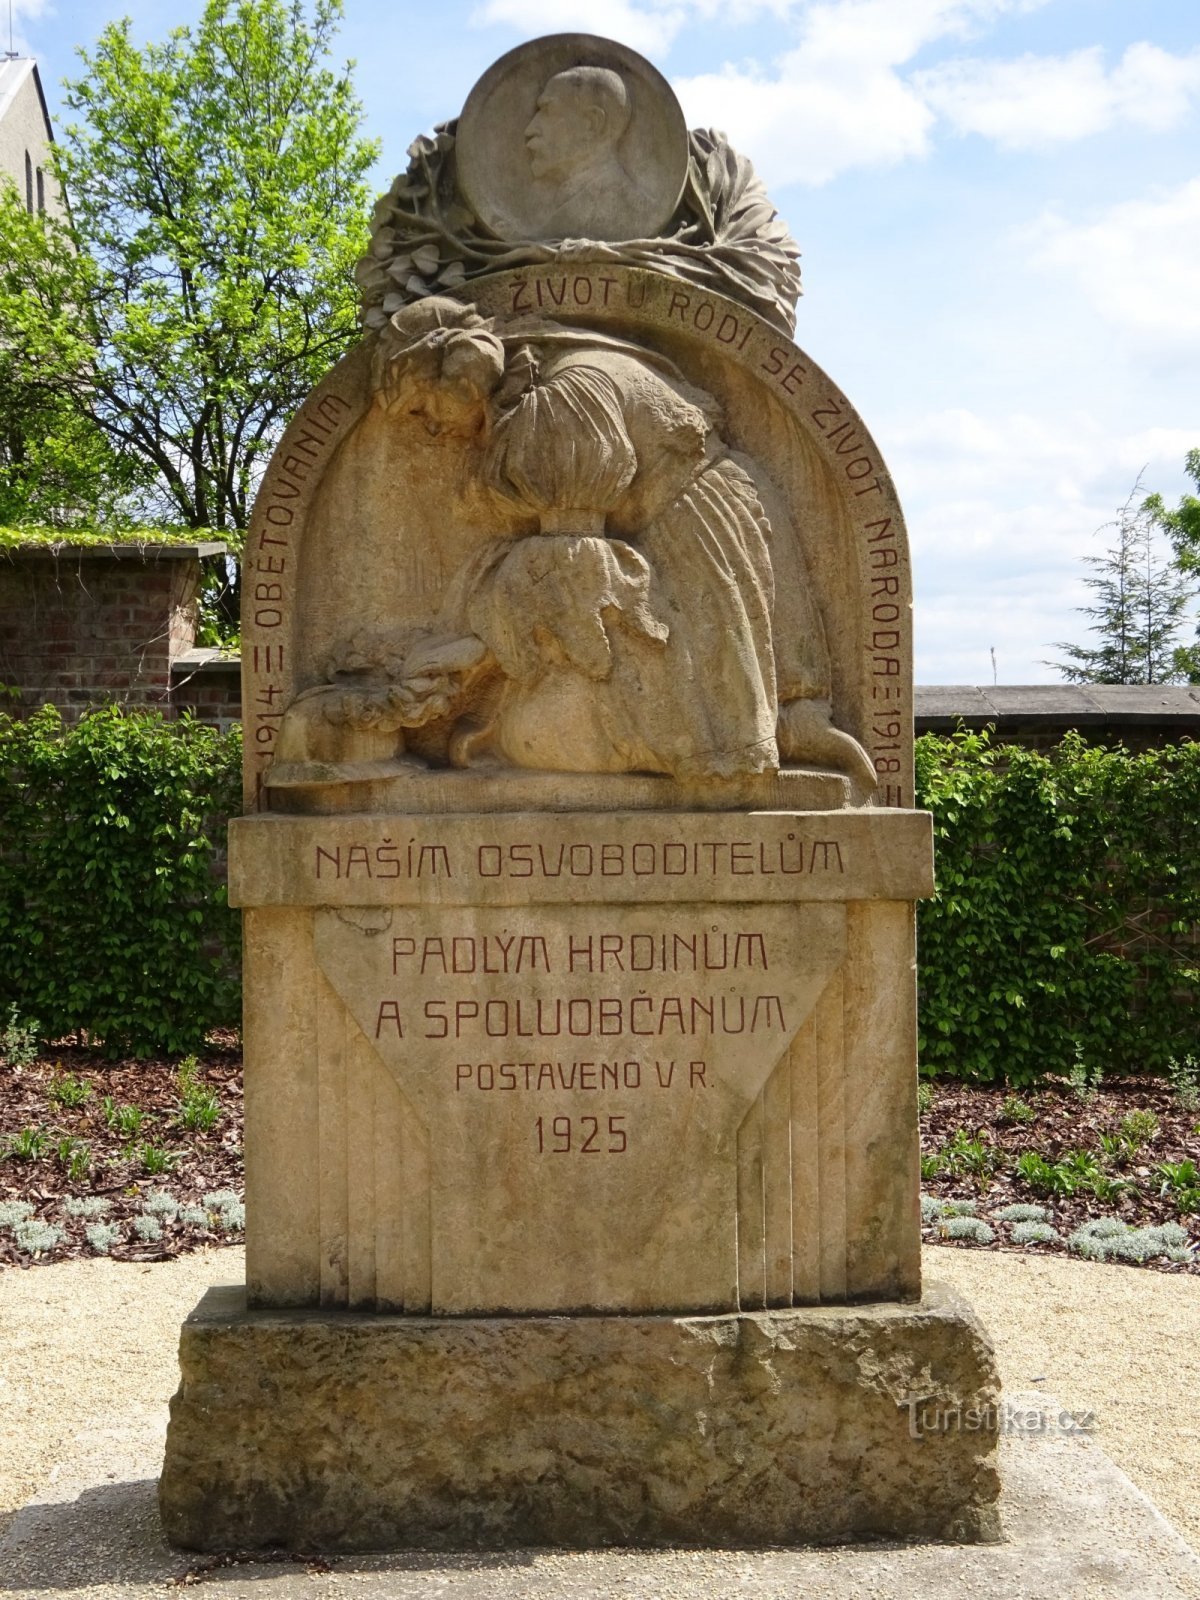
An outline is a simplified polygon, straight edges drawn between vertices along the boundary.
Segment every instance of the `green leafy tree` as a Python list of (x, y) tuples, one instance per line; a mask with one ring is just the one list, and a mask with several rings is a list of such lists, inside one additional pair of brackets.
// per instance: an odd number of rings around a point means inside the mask
[(136, 462), (119, 452), (105, 431), (64, 392), (61, 367), (65, 347), (76, 344), (81, 352), (76, 381), (87, 383), (86, 346), (78, 340), (79, 307), (64, 298), (74, 279), (71, 243), (61, 230), (47, 233), (41, 216), (29, 213), (14, 183), (0, 181), (0, 526), (40, 525), (64, 529), (101, 522), (120, 523), (139, 478)]
[[(1154, 493), (1145, 500), (1144, 507), (1155, 523), (1171, 539), (1178, 571), (1194, 579), (1200, 576), (1200, 496), (1189, 494), (1182, 496), (1177, 507), (1168, 510), (1160, 494)], [(1193, 683), (1200, 682), (1200, 644), (1176, 648), (1175, 663), (1178, 671)], [(1200, 492), (1200, 448), (1188, 452), (1185, 462), (1185, 471)]]
[(348, 73), (328, 64), (342, 0), (208, 0), (196, 29), (178, 28), (162, 43), (135, 45), (128, 20), (106, 27), (93, 51), (81, 53), (85, 73), (66, 85), (66, 103), (76, 115), (56, 150), (57, 172), (72, 207), (67, 223), (44, 214), (23, 236), (21, 253), (5, 273), (0, 316), (15, 380), (95, 423), (139, 480), (142, 518), (234, 536), (245, 527), (257, 479), (290, 413), (357, 334), (354, 262), (366, 247), (368, 194), (364, 179), (377, 150), (358, 133), (361, 113)]
[(1141, 498), (1141, 477), (1113, 521), (1097, 531), (1115, 530), (1115, 539), (1103, 555), (1084, 557), (1094, 574), (1085, 581), (1096, 597), (1096, 604), (1078, 608), (1092, 620), (1091, 630), (1099, 640), (1094, 646), (1059, 642), (1055, 646), (1066, 653), (1067, 661), (1051, 663), (1070, 683), (1149, 684), (1178, 681), (1182, 674), (1176, 659), (1176, 641), (1194, 584), (1173, 562), (1159, 554), (1157, 535), (1160, 527), (1148, 501)]

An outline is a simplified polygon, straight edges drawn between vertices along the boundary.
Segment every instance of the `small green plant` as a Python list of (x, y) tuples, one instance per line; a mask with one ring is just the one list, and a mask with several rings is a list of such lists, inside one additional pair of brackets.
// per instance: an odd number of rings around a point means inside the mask
[(940, 1226), (942, 1236), (949, 1239), (961, 1239), (983, 1244), (991, 1244), (995, 1238), (994, 1230), (985, 1222), (975, 1216), (950, 1216), (943, 1219)]
[(1158, 1163), (1156, 1170), (1162, 1181), (1159, 1194), (1170, 1199), (1180, 1215), (1200, 1213), (1200, 1174), (1194, 1161), (1190, 1159), (1185, 1159), (1177, 1163), (1165, 1162)]
[(58, 1139), (55, 1149), (56, 1157), (65, 1170), (71, 1181), (79, 1182), (84, 1180), (91, 1170), (92, 1160), (91, 1146), (86, 1141), (69, 1136)]
[(60, 1065), (56, 1065), (54, 1073), (47, 1087), (47, 1097), (54, 1103), (66, 1109), (76, 1109), (85, 1105), (92, 1093), (91, 1085), (70, 1073), (63, 1073)]
[(1190, 1053), (1178, 1058), (1172, 1058), (1168, 1064), (1167, 1075), (1176, 1100), (1182, 1110), (1190, 1112), (1200, 1108), (1200, 1057)]
[(121, 1239), (121, 1226), (116, 1223), (94, 1223), (86, 1226), (85, 1233), (89, 1246), (98, 1254), (108, 1254), (112, 1246)]
[(940, 1176), (943, 1171), (943, 1165), (942, 1156), (936, 1154), (922, 1154), (920, 1158), (920, 1175), (923, 1180), (931, 1180)]
[(16, 1160), (31, 1161), (39, 1159), (45, 1152), (48, 1144), (48, 1136), (44, 1128), (25, 1127), (10, 1137), (7, 1154)]
[(951, 1199), (943, 1202), (941, 1213), (943, 1217), (971, 1217), (976, 1215), (978, 1210), (978, 1202), (972, 1199)]
[(1001, 1121), (1019, 1125), (1028, 1125), (1036, 1119), (1036, 1112), (1028, 1102), (1016, 1095), (1008, 1095), (1002, 1103), (999, 1114)]
[(145, 1114), (141, 1108), (132, 1104), (115, 1105), (110, 1102), (111, 1108), (111, 1117), (106, 1105), (105, 1115), (108, 1125), (112, 1130), (129, 1139), (135, 1138), (139, 1132), (145, 1119)]
[(14, 1234), (18, 1248), (28, 1254), (44, 1253), (56, 1247), (63, 1235), (63, 1230), (40, 1220), (31, 1219), (17, 1224), (14, 1229)]
[(34, 1209), (30, 1203), (23, 1201), (0, 1202), (0, 1227), (11, 1228), (31, 1217)]
[(919, 1080), (917, 1088), (917, 1107), (919, 1116), (925, 1116), (931, 1111), (934, 1101), (934, 1092), (933, 1085), (925, 1080)]
[(88, 1195), (88, 1196), (68, 1198), (65, 1203), (65, 1209), (70, 1216), (78, 1218), (97, 1218), (105, 1216), (111, 1209), (111, 1202), (100, 1196)]
[(137, 1149), (137, 1157), (147, 1175), (156, 1176), (170, 1172), (176, 1166), (178, 1158), (163, 1147), (147, 1141), (140, 1144)]
[(219, 1097), (213, 1090), (193, 1084), (182, 1099), (178, 1119), (179, 1125), (190, 1131), (208, 1132), (219, 1119), (221, 1112)]
[(1125, 1115), (1119, 1126), (1119, 1134), (1131, 1151), (1136, 1151), (1149, 1142), (1157, 1135), (1160, 1126), (1158, 1118), (1154, 1112), (1146, 1109), (1137, 1109)]
[(1036, 1204), (1014, 1203), (1003, 1207), (992, 1213), (995, 1219), (1010, 1223), (1043, 1223), (1047, 1221), (1049, 1213), (1045, 1207)]
[(24, 1069), (37, 1060), (39, 1025), (35, 1020), (21, 1020), (16, 1003), (10, 1006), (6, 1023), (0, 1030), (0, 1056), (7, 1065), (13, 1068)]
[(229, 1232), (241, 1231), (244, 1227), (245, 1217), (245, 1209), (240, 1197), (234, 1190), (220, 1190), (206, 1193), (203, 1198), (205, 1207), (216, 1214), (217, 1225), (224, 1231)]
[(1060, 1242), (1061, 1237), (1057, 1231), (1045, 1222), (1029, 1220), (1017, 1222), (1012, 1226), (1010, 1236), (1014, 1244), (1022, 1245)]
[(162, 1236), (162, 1227), (158, 1219), (152, 1216), (143, 1215), (133, 1218), (132, 1228), (138, 1238), (144, 1242), (154, 1242), (160, 1240)]
[(1100, 1070), (1089, 1066), (1083, 1058), (1082, 1052), (1077, 1044), (1075, 1051), (1075, 1057), (1067, 1076), (1071, 1091), (1081, 1103), (1091, 1103), (1096, 1097), (1101, 1076)]
[(987, 1187), (991, 1177), (1003, 1164), (1003, 1153), (982, 1137), (969, 1135), (965, 1129), (959, 1127), (938, 1153), (942, 1165), (940, 1170), (955, 1176), (969, 1175), (975, 1177), (982, 1187)]
[(1192, 1258), (1186, 1230), (1177, 1224), (1132, 1228), (1122, 1220), (1110, 1217), (1091, 1220), (1072, 1233), (1067, 1241), (1069, 1249), (1087, 1259), (1099, 1261), (1117, 1259), (1141, 1263), (1159, 1256), (1178, 1261), (1188, 1261)]
[(181, 1059), (176, 1070), (176, 1082), (178, 1090), (181, 1096), (185, 1096), (196, 1084), (198, 1065), (198, 1057), (194, 1054), (188, 1054)]

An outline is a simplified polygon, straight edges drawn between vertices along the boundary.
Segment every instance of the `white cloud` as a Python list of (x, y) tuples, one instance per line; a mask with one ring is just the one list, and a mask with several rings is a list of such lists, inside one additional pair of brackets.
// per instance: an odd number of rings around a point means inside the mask
[(978, 133), (1009, 149), (1026, 149), (1092, 135), (1124, 121), (1161, 132), (1180, 124), (1189, 113), (1192, 97), (1200, 94), (1200, 50), (1179, 57), (1145, 42), (1131, 45), (1115, 68), (1107, 70), (1100, 46), (1081, 49), (1064, 56), (1025, 56), (1010, 60), (958, 59), (915, 74), (911, 85), (931, 109), (947, 119), (959, 133)]
[(1200, 436), (1200, 402), (1193, 427), (1111, 431), (1082, 410), (1055, 420), (1028, 411), (986, 417), (968, 409), (944, 410), (912, 418), (881, 432), (905, 509), (913, 549), (918, 682), (991, 683), (990, 647), (996, 648), (1000, 683), (1057, 682), (1057, 674), (1044, 663), (1058, 658), (1055, 640), (1084, 640), (1088, 623), (1076, 608), (1087, 603), (1085, 556), (1101, 553), (1111, 538), (1106, 528), (1145, 466), (1144, 493), (1159, 487), (1173, 501), (1185, 452)]
[(961, 36), (1000, 12), (1032, 8), (1039, 0), (847, 0), (826, 0), (807, 6), (798, 16), (799, 42), (767, 68), (754, 63), (726, 64), (721, 71), (675, 81), (689, 121), (722, 127), (739, 148), (753, 150), (768, 184), (823, 184), (850, 167), (891, 164), (927, 153), (934, 114), (898, 70), (923, 47), (945, 36)]
[(549, 33), (576, 31), (594, 33), (614, 39), (653, 58), (666, 52), (687, 18), (687, 7), (672, 0), (640, 7), (629, 0), (543, 0), (485, 0), (471, 15), (473, 25), (506, 24), (530, 38)]
[(1070, 276), (1104, 318), (1142, 342), (1176, 355), (1200, 347), (1200, 294), (1196, 293), (1200, 256), (1200, 181), (1199, 177), (1175, 189), (1147, 198), (1119, 203), (1091, 222), (1073, 222), (1048, 214), (1026, 231), (1037, 261)]

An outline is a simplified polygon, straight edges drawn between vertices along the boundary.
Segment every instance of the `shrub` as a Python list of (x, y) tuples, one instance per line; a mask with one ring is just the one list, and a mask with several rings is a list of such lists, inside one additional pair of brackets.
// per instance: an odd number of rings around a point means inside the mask
[(1188, 1052), (1194, 1052), (1200, 973), (1191, 936), (1200, 922), (1200, 744), (1185, 744), (1136, 754), (1090, 746), (1073, 734), (1049, 754), (992, 745), (983, 734), (962, 733), (948, 740), (927, 734), (917, 742), (918, 803), (934, 812), (938, 893), (919, 907), (920, 1054), (923, 1072), (1023, 1086), (1048, 1073), (1071, 1074), (1085, 1093), (1101, 1070), (1166, 1072), (1171, 1061), (1186, 1096)]
[(13, 1230), (18, 1248), (26, 1253), (33, 1254), (40, 1253), (53, 1249), (59, 1242), (64, 1234), (62, 1229), (39, 1220), (33, 1219), (17, 1223)]
[(1034, 1204), (1014, 1203), (1003, 1207), (992, 1213), (996, 1220), (1012, 1223), (1043, 1223), (1047, 1221), (1048, 1213), (1045, 1207)]
[(157, 714), (98, 707), (69, 728), (49, 705), (24, 722), (0, 713), (0, 1004), (12, 1016), (37, 1016), (42, 1037), (58, 1038), (82, 1029), (112, 1054), (178, 1052), (201, 1045), (208, 1029), (236, 1021), (239, 1009), (237, 958), (240, 928), (212, 871), (213, 851), (228, 816), (238, 810), (240, 735), (222, 735), (188, 721), (168, 722)]
[(108, 1254), (113, 1244), (117, 1243), (121, 1236), (121, 1227), (115, 1223), (93, 1223), (86, 1227), (85, 1232), (88, 1243), (97, 1254)]
[(951, 1239), (968, 1239), (981, 1244), (991, 1244), (995, 1237), (994, 1230), (978, 1217), (966, 1216), (944, 1217), (941, 1226), (941, 1232), (944, 1237)]
[(1060, 1235), (1055, 1229), (1044, 1222), (1030, 1220), (1017, 1222), (1011, 1227), (1011, 1238), (1013, 1243), (1023, 1245), (1034, 1243), (1052, 1243), (1060, 1241)]

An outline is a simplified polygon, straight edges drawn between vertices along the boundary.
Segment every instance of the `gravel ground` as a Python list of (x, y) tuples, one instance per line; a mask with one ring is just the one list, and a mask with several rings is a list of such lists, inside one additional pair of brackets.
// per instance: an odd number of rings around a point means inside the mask
[(1197, 1491), (1196, 1462), (1200, 1454), (1200, 1278), (1048, 1256), (997, 1254), (938, 1246), (923, 1251), (926, 1273), (949, 1282), (970, 1300), (994, 1339), (1005, 1391), (1040, 1390), (1055, 1397), (1064, 1409), (1095, 1413), (1097, 1443), (1200, 1552), (1200, 1495)]
[[(1193, 1481), (1200, 1429), (1200, 1279), (1062, 1259), (934, 1248), (925, 1251), (926, 1272), (953, 1284), (971, 1300), (996, 1341), (1005, 1390), (1047, 1392), (1068, 1410), (1095, 1412), (1098, 1443), (1199, 1550), (1200, 1508)], [(0, 1417), (0, 1532), (70, 1453), (73, 1439), (96, 1431), (165, 1415), (165, 1402), (177, 1384), (176, 1352), (180, 1322), (210, 1284), (236, 1282), (244, 1276), (244, 1252), (233, 1248), (196, 1253), (156, 1265), (83, 1260), (0, 1274)]]

